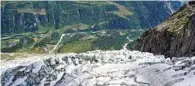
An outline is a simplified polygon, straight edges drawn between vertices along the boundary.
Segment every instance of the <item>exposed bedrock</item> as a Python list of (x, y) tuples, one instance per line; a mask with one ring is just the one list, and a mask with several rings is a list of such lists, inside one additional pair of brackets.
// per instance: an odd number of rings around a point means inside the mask
[(195, 9), (194, 5), (188, 5), (190, 6), (185, 5), (185, 6), (181, 8), (175, 13), (166, 21), (154, 28), (147, 31), (137, 40), (137, 44), (135, 45), (135, 49), (138, 50), (146, 52), (150, 52), (156, 54), (162, 54), (168, 57), (172, 57), (189, 56), (194, 56), (195, 54)]

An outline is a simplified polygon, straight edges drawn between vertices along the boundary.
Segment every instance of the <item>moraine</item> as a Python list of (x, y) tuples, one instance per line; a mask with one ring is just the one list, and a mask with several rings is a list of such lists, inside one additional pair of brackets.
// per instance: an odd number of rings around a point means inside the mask
[[(165, 59), (163, 55), (154, 55), (150, 53), (144, 52), (135, 51), (131, 51), (124, 49), (120, 50), (108, 51), (102, 51), (98, 50), (94, 51), (89, 51), (85, 53), (75, 54), (77, 53), (62, 54), (50, 55), (34, 56), (20, 60), (1, 61), (2, 66), (1, 69), (1, 86), (15, 86), (17, 85), (22, 86), (32, 85), (39, 86), (185, 86), (195, 86), (195, 57), (188, 58), (188, 57), (175, 58), (169, 59), (170, 58)], [(5, 63), (9, 63), (11, 65), (5, 65)]]

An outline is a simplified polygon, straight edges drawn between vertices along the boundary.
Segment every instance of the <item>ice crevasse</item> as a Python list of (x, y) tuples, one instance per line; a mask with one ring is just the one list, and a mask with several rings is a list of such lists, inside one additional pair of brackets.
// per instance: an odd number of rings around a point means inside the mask
[[(151, 53), (135, 51), (131, 51), (123, 49), (122, 50), (106, 51), (94, 50), (96, 51), (89, 51), (85, 53), (76, 54), (76, 53), (61, 54), (51, 55), (45, 55), (44, 58), (42, 56), (35, 58), (30, 57), (19, 61), (17, 60), (13, 60), (7, 65), (2, 65), (1, 72), (1, 86), (17, 86), (15, 85), (23, 86), (31, 85), (38, 86), (195, 86), (195, 57), (189, 57), (171, 58), (173, 59), (167, 58), (165, 59), (163, 55), (154, 55)], [(5, 64), (7, 62), (1, 62), (1, 64)], [(32, 59), (38, 59), (32, 62)]]

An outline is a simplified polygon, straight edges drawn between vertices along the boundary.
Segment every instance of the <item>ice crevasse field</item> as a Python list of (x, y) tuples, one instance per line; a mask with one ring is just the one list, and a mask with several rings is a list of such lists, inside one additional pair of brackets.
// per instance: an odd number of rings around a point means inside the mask
[[(195, 81), (195, 57), (187, 58), (189, 57), (174, 58), (170, 59), (170, 58), (165, 59), (163, 55), (154, 55), (151, 53), (136, 51), (132, 51), (121, 49), (122, 50), (106, 51), (97, 50), (95, 51), (89, 51), (85, 53), (76, 54), (76, 53), (50, 55), (38, 56), (15, 60), (10, 61), (7, 63), (8, 61), (2, 61), (1, 73), (3, 73), (1, 82), (3, 86), (14, 86), (18, 85), (23, 86), (31, 84), (41, 86), (60, 86), (64, 85), (69, 86), (80, 86), (78, 85), (87, 86), (146, 86), (194, 86), (195, 84), (194, 79)], [(11, 67), (14, 67), (9, 69), (5, 72), (4, 70)]]

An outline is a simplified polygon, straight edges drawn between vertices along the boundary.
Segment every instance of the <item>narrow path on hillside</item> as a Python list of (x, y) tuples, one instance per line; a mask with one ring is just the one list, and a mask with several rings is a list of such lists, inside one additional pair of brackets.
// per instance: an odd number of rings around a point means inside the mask
[(58, 46), (62, 40), (65, 35), (66, 34), (62, 34), (59, 40), (55, 46), (50, 52), (49, 50), (49, 54), (52, 54), (58, 47)]
[(124, 50), (128, 50), (127, 47), (128, 44), (134, 41), (132, 40), (127, 36), (126, 39), (127, 37), (128, 42), (124, 44), (123, 49)]

